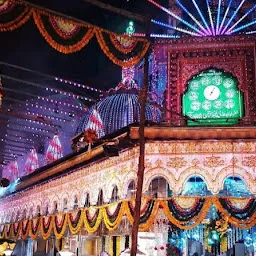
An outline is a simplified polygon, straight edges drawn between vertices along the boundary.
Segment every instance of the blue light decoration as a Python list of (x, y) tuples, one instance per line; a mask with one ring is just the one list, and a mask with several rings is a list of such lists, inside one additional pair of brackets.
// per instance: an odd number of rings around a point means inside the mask
[[(247, 18), (256, 10), (256, 4), (248, 10), (239, 18), (239, 13), (242, 7), (246, 0), (241, 0), (238, 6), (235, 6), (235, 1), (229, 0), (228, 5), (224, 7), (224, 3), (222, 0), (218, 0), (217, 10), (213, 10), (213, 2), (209, 0), (205, 0), (206, 2), (207, 11), (208, 15), (204, 14), (203, 9), (196, 0), (192, 0), (193, 5), (192, 6), (196, 10), (200, 17), (201, 22), (192, 14), (193, 12), (188, 10), (188, 8), (183, 4), (181, 0), (174, 0), (183, 12), (184, 11), (194, 23), (193, 24), (161, 5), (154, 0), (146, 0), (169, 15), (173, 18), (180, 22), (184, 26), (173, 26), (169, 24), (153, 19), (150, 21), (153, 23), (167, 28), (173, 30), (186, 34), (193, 36), (212, 36), (229, 35), (238, 32), (256, 24), (256, 19), (240, 26), (238, 25)], [(235, 10), (231, 12), (232, 8)], [(163, 35), (163, 38), (167, 37)]]
[(151, 18), (151, 22), (158, 25), (168, 28), (176, 30), (180, 32), (181, 32), (194, 36), (201, 36), (197, 33), (195, 33), (193, 32), (179, 27), (173, 26), (169, 24), (163, 23), (163, 22), (152, 19)]
[[(237, 7), (235, 11), (224, 28), (221, 32), (221, 34), (225, 34), (225, 32), (226, 31), (228, 27), (231, 23), (235, 17), (245, 1), (246, 0), (242, 0), (238, 7)], [(228, 33), (226, 33), (226, 34), (230, 34)]]
[(200, 9), (195, 0), (192, 0), (193, 3), (203, 22), (206, 27), (208, 31), (207, 35), (211, 35), (211, 33), (208, 23), (207, 23), (203, 14)]
[(216, 34), (215, 31), (214, 25), (213, 18), (210, 6), (209, 0), (206, 0), (207, 8), (208, 13), (210, 21), (212, 31), (212, 35), (215, 35)]
[(217, 35), (219, 32), (220, 19), (221, 7), (221, 0), (218, 1), (217, 17), (216, 32)]
[[(174, 39), (179, 38), (181, 37), (179, 35), (169, 34), (161, 34), (151, 33), (150, 36), (152, 38), (170, 38)], [(144, 37), (146, 36), (145, 33), (133, 33), (133, 36), (136, 37)]]
[(228, 29), (228, 32), (232, 31), (237, 25), (249, 15), (256, 9), (256, 4), (244, 14), (233, 26), (232, 24), (232, 27)]
[[(152, 0), (147, 0), (151, 3), (165, 12), (171, 16), (175, 18), (192, 29), (198, 33), (193, 34), (196, 35), (198, 34), (205, 35), (204, 33), (194, 26), (177, 15), (170, 11), (166, 8), (160, 5), (154, 1)], [(173, 26), (170, 26), (174, 29), (177, 29), (178, 31), (178, 28)], [(180, 27), (179, 29), (181, 29)]]
[(184, 12), (186, 12), (189, 17), (202, 29), (202, 32), (203, 30), (206, 35), (208, 32), (197, 19), (193, 16), (191, 12), (189, 12), (187, 8), (180, 2), (182, 1), (176, 0), (175, 0), (176, 2)]
[(219, 30), (217, 31), (219, 36), (219, 34), (222, 34), (220, 33), (225, 22), (227, 16), (232, 5), (233, 0), (230, 0), (228, 5), (225, 11), (225, 13), (220, 26)]
[(241, 26), (231, 31), (230, 30), (230, 34), (243, 30), (248, 27), (253, 25), (256, 24), (256, 20), (255, 20), (251, 22)]

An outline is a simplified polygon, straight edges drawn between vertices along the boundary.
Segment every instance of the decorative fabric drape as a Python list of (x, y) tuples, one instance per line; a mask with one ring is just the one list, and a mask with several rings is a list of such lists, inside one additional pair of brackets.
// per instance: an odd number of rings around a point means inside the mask
[(83, 22), (75, 21), (62, 16), (58, 16), (54, 13), (33, 7), (27, 3), (23, 3), (16, 0), (2, 0), (0, 4), (0, 32), (11, 31), (18, 28), (27, 22), (32, 15), (38, 29), (47, 42), (56, 50), (64, 54), (70, 54), (82, 50), (95, 35), (96, 37), (101, 49), (112, 62), (123, 67), (129, 67), (135, 65), (143, 58), (149, 47), (149, 43), (147, 40), (139, 38), (133, 38), (129, 36), (117, 34)]

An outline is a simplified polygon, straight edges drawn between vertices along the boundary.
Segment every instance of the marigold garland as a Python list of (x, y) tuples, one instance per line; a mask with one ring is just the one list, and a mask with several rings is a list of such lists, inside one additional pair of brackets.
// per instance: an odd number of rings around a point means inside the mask
[(204, 204), (204, 205), (198, 215), (192, 218), (191, 220), (187, 221), (180, 221), (173, 217), (169, 209), (167, 201), (163, 200), (160, 201), (160, 206), (162, 207), (165, 214), (171, 223), (175, 225), (177, 227), (181, 229), (186, 230), (192, 229), (199, 225), (203, 220), (206, 216), (211, 205), (211, 198), (207, 198)]
[(36, 240), (38, 235), (41, 228), (42, 217), (35, 217), (29, 221), (31, 222), (30, 225), (30, 233), (29, 231), (30, 237), (34, 240)]
[[(118, 35), (113, 33), (111, 34), (110, 35), (110, 39), (113, 44), (118, 51), (119, 51), (126, 54), (130, 53), (134, 48), (136, 45), (138, 41), (139, 40), (136, 40), (131, 37), (124, 35)], [(120, 42), (119, 38), (125, 40), (132, 42), (129, 44), (131, 45), (125, 46), (121, 43), (123, 42)]]
[[(44, 24), (41, 16), (43, 15), (49, 18), (49, 13), (33, 9), (33, 15), (34, 21), (37, 27), (42, 35), (49, 44), (56, 50), (62, 53), (67, 54), (73, 53), (79, 51), (88, 44), (91, 39), (94, 35), (94, 28), (88, 25), (87, 30), (87, 31), (80, 41), (72, 45), (66, 45), (58, 43), (53, 39), (52, 35), (50, 35), (46, 28)], [(66, 39), (62, 37), (63, 41), (64, 40)], [(85, 26), (82, 27), (85, 28)]]
[(150, 45), (150, 43), (145, 41), (143, 49), (135, 56), (129, 59), (128, 60), (128, 55), (126, 60), (121, 60), (116, 57), (110, 50), (107, 44), (106, 44), (102, 34), (104, 31), (100, 29), (97, 29), (95, 32), (97, 40), (100, 46), (100, 47), (105, 54), (114, 64), (124, 67), (129, 67), (133, 66), (139, 62), (144, 56), (148, 50)]
[[(62, 53), (67, 54), (73, 53), (79, 51), (87, 45), (95, 34), (101, 49), (112, 62), (122, 67), (131, 67), (138, 63), (144, 56), (148, 50), (150, 44), (146, 39), (129, 38), (128, 36), (116, 34), (94, 26), (80, 22), (73, 21), (60, 16), (57, 16), (50, 12), (35, 8), (26, 3), (21, 2), (14, 0), (16, 1), (9, 1), (16, 9), (21, 9), (20, 14), (17, 10), (14, 14), (19, 15), (10, 21), (1, 23), (1, 18), (0, 21), (0, 32), (7, 31), (11, 31), (18, 28), (27, 22), (30, 17), (33, 16), (34, 21), (41, 34), (50, 45), (52, 47), (56, 50)], [(75, 29), (69, 33), (65, 33), (59, 26), (50, 21), (51, 19), (58, 18), (72, 25), (74, 25)], [(11, 11), (15, 8), (10, 8), (6, 14), (2, 11), (2, 17), (5, 15), (11, 15)], [(119, 38), (127, 40), (126, 45), (119, 42)], [(103, 34), (104, 32), (107, 37), (108, 42), (106, 44)], [(119, 54), (123, 54), (124, 55), (121, 59)], [(60, 42), (57, 42), (57, 37)]]
[(157, 214), (159, 206), (159, 201), (157, 200), (156, 199), (153, 206), (153, 210), (152, 208), (151, 213), (147, 219), (145, 223), (140, 223), (139, 227), (139, 231), (144, 232), (148, 231), (152, 226), (154, 222), (155, 217)]
[(215, 200), (213, 200), (213, 203), (218, 211), (225, 217), (228, 216), (227, 220), (228, 220), (229, 223), (238, 228), (247, 229), (251, 228), (251, 227), (255, 226), (256, 222), (256, 212), (249, 218), (245, 220), (239, 220), (239, 219), (232, 216), (231, 216), (221, 204), (218, 199), (219, 198), (215, 198)]
[[(68, 213), (68, 226), (70, 231), (73, 235), (78, 233), (81, 230), (85, 216), (84, 217), (85, 213), (84, 210), (78, 210), (70, 213)], [(72, 222), (72, 216), (75, 212), (76, 216), (77, 219), (75, 224), (73, 220)], [(80, 216), (77, 216), (78, 213), (79, 215), (79, 211), (81, 211), (80, 214)]]
[[(131, 224), (133, 223), (133, 205), (132, 200), (125, 200), (119, 203), (114, 212), (108, 211), (108, 209), (112, 205), (106, 205), (92, 208), (93, 217), (85, 213), (91, 208), (80, 209), (75, 212), (67, 213), (58, 213), (52, 216), (41, 217), (37, 217), (31, 220), (22, 220), (16, 223), (1, 225), (0, 234), (0, 238), (4, 238), (8, 239), (12, 238), (17, 239), (20, 233), (22, 239), (25, 240), (30, 233), (31, 239), (37, 239), (40, 230), (44, 240), (48, 240), (53, 231), (57, 239), (62, 238), (68, 226), (72, 234), (78, 233), (81, 229), (83, 225), (88, 232), (93, 233), (97, 231), (102, 221), (103, 221), (106, 227), (110, 231), (115, 230), (121, 223), (123, 216), (126, 216)], [(177, 227), (184, 230), (192, 229), (201, 223), (206, 216), (211, 205), (215, 205), (216, 209), (221, 213), (223, 219), (227, 220), (230, 224), (238, 228), (248, 229), (256, 225), (256, 211), (247, 219), (241, 219), (231, 216), (228, 210), (224, 208), (220, 202), (221, 197), (204, 197), (205, 202), (199, 213), (191, 219), (184, 221), (176, 219), (168, 206), (168, 201), (171, 199), (146, 199), (140, 219), (139, 231), (148, 231), (152, 226), (159, 208), (162, 208), (165, 214), (171, 223)], [(225, 240), (223, 240), (223, 250), (225, 247)], [(82, 211), (79, 216), (78, 211)], [(75, 218), (71, 219), (73, 215)]]
[[(0, 18), (0, 31), (1, 32), (12, 31), (20, 27), (26, 23), (31, 16), (32, 14), (32, 8), (22, 4), (18, 4), (13, 1), (7, 1), (10, 5), (9, 9), (7, 9), (5, 15), (10, 15), (10, 12), (14, 12), (12, 13), (19, 16), (16, 17), (8, 22), (2, 22)], [(18, 8), (20, 8), (24, 10), (20, 10), (20, 14)], [(0, 12), (0, 17), (1, 17), (2, 14)]]
[(20, 233), (21, 223), (22, 222), (17, 222), (12, 224), (13, 226), (12, 230), (12, 234), (11, 237), (16, 240), (16, 238), (17, 240)]
[(7, 224), (5, 228), (5, 233), (4, 231), (5, 237), (6, 239), (10, 239), (12, 234), (12, 224)]
[(96, 218), (96, 220), (93, 226), (91, 227), (90, 223), (89, 225), (90, 220), (88, 220), (87, 215), (88, 214), (85, 214), (84, 221), (84, 226), (86, 230), (90, 233), (93, 233), (97, 231), (100, 224), (101, 224), (103, 212), (103, 208), (99, 208), (99, 210), (98, 214)]
[(124, 213), (127, 218), (132, 225), (134, 220), (129, 206), (129, 201), (125, 201), (123, 202), (124, 208)]
[(31, 228), (30, 223), (31, 225), (30, 220), (26, 219), (27, 220), (23, 220), (21, 224), (21, 238), (22, 240), (26, 240), (28, 236), (30, 231), (30, 226)]
[(123, 203), (121, 203), (121, 206), (118, 213), (117, 212), (117, 216), (113, 222), (110, 221), (110, 219), (109, 215), (107, 211), (107, 207), (104, 207), (102, 211), (102, 215), (104, 223), (106, 227), (109, 231), (113, 231), (114, 230), (118, 227), (122, 220), (122, 218), (124, 214), (125, 207)]
[[(68, 220), (68, 215), (65, 213), (57, 213), (54, 217), (54, 224), (53, 228), (54, 234), (56, 238), (57, 239), (61, 239), (64, 235), (65, 234)], [(58, 221), (58, 216), (61, 216), (61, 223), (56, 222)]]
[[(42, 237), (44, 240), (48, 240), (50, 237), (53, 230), (54, 220), (54, 216), (45, 216), (47, 217), (43, 217), (42, 220), (41, 231)], [(45, 218), (47, 218), (48, 219), (47, 226), (46, 228), (45, 223)]]
[(5, 235), (5, 226), (7, 225), (1, 225), (0, 228), (1, 228), (0, 231), (0, 239), (3, 239)]

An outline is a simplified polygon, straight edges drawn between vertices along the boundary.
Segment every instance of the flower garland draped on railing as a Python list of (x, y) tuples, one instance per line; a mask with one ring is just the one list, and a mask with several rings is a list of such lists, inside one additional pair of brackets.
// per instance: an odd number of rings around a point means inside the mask
[[(163, 210), (170, 223), (180, 229), (185, 230), (190, 230), (202, 223), (212, 205), (214, 205), (221, 216), (230, 224), (237, 228), (248, 229), (256, 225), (256, 199), (252, 198), (218, 197), (219, 196), (205, 197), (182, 196), (163, 199), (144, 198), (142, 202), (139, 231), (149, 231), (153, 226), (156, 217), (159, 210)], [(116, 230), (122, 222), (123, 217), (127, 218), (131, 224), (133, 223), (134, 205), (134, 199), (131, 199), (100, 206), (92, 206), (87, 208), (83, 208), (64, 213), (60, 212), (52, 215), (35, 217), (31, 219), (26, 219), (12, 223), (4, 224), (0, 225), (0, 238), (12, 239), (16, 239), (20, 236), (24, 240), (29, 236), (33, 239), (37, 239), (39, 233), (45, 241), (53, 234), (58, 239), (63, 237), (68, 228), (72, 234), (76, 234), (83, 228), (90, 233), (95, 233), (103, 223), (108, 231)]]
[(37, 27), (44, 38), (54, 49), (62, 53), (67, 54), (73, 53), (79, 51), (85, 47), (94, 36), (96, 37), (101, 49), (112, 62), (123, 67), (129, 67), (135, 65), (143, 58), (149, 47), (149, 43), (147, 40), (140, 38), (133, 38), (129, 36), (117, 34), (89, 24), (85, 22), (76, 21), (62, 16), (58, 16), (52, 12), (43, 10), (17, 0), (4, 0), (0, 4), (0, 32), (11, 31), (20, 27), (32, 16)]

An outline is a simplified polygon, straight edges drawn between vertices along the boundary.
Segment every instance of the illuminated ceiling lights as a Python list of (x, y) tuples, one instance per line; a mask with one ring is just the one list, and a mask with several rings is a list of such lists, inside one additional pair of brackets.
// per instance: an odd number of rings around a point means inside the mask
[[(218, 0), (216, 4), (216, 8), (212, 6), (210, 0), (205, 0), (208, 15), (204, 15), (203, 9), (196, 0), (192, 0), (193, 6), (200, 17), (201, 21), (192, 14), (193, 12), (189, 11), (183, 4), (181, 0), (175, 0), (177, 4), (190, 18), (193, 24), (185, 20), (173, 12), (164, 7), (153, 0), (146, 0), (165, 12), (173, 18), (177, 20), (184, 25), (183, 27), (174, 26), (170, 24), (164, 23), (160, 21), (152, 19), (151, 22), (158, 25), (177, 31), (194, 36), (210, 36), (229, 35), (234, 33), (239, 32), (247, 28), (256, 24), (256, 19), (253, 20), (244, 24), (241, 24), (252, 12), (256, 10), (256, 4), (246, 11), (241, 17), (237, 19), (240, 10), (245, 2), (245, 0), (241, 0), (237, 6), (233, 6), (235, 1), (229, 0), (227, 5), (222, 0)], [(246, 31), (246, 34), (251, 34), (255, 33), (255, 31)], [(164, 39), (168, 37), (163, 36)], [(187, 30), (184, 26), (187, 26)]]

